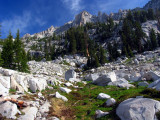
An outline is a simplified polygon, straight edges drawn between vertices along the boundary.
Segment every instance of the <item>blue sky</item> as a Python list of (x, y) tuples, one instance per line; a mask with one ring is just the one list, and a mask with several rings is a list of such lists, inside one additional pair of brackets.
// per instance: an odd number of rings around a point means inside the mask
[(136, 7), (142, 7), (150, 0), (0, 0), (0, 22), (2, 26), (1, 29), (2, 34), (1, 38), (6, 38), (6, 37), (11, 29), (12, 34), (15, 36), (17, 29), (20, 29), (21, 36), (22, 36), (26, 33), (30, 33), (31, 34), (35, 33), (40, 32), (50, 27), (51, 25), (56, 26), (60, 26), (69, 21), (73, 20), (75, 16), (75, 15), (84, 10), (88, 11), (92, 14), (97, 15), (98, 11), (104, 12), (108, 14), (112, 12), (116, 12), (120, 9), (132, 9)]

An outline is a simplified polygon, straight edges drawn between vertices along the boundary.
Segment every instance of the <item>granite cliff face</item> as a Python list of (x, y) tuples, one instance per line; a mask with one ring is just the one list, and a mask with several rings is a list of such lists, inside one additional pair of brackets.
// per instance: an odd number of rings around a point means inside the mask
[[(76, 18), (72, 21), (67, 22), (67, 23), (62, 26), (56, 28), (52, 26), (46, 30), (39, 33), (36, 33), (32, 35), (28, 34), (24, 35), (23, 37), (24, 39), (32, 37), (39, 38), (49, 37), (50, 36), (54, 34), (52, 33), (61, 34), (62, 34), (70, 28), (72, 27), (84, 25), (87, 23), (92, 22), (92, 23), (99, 22), (107, 22), (108, 17), (109, 18), (111, 18), (115, 21), (118, 21), (123, 18), (125, 18), (129, 10), (120, 10), (116, 13), (112, 13), (108, 15), (106, 13), (98, 12), (98, 15), (93, 15), (86, 11), (83, 11), (74, 17)], [(160, 0), (153, 0), (149, 1), (143, 8), (137, 8), (134, 10), (143, 10), (141, 9), (148, 10), (150, 8), (155, 9), (153, 10), (160, 9)]]
[(150, 8), (155, 9), (153, 10), (160, 9), (160, 0), (152, 0), (148, 2), (143, 8), (146, 10), (148, 10)]
[(86, 24), (88, 22), (93, 22), (94, 21), (93, 16), (94, 15), (92, 15), (88, 12), (86, 11), (81, 12), (80, 14), (76, 15), (76, 16), (72, 24), (72, 26), (78, 26), (81, 25), (79, 26)]
[(44, 31), (37, 33), (36, 33), (32, 35), (28, 34), (28, 33), (23, 36), (23, 39), (27, 39), (31, 37), (40, 38), (48, 37), (53, 35), (53, 34), (56, 29), (55, 27), (51, 26), (51, 27)]
[(117, 13), (112, 13), (109, 15), (108, 15), (105, 13), (99, 12), (97, 16), (95, 15), (93, 15), (86, 11), (83, 11), (77, 15), (76, 15), (74, 20), (72, 21), (67, 22), (67, 23), (60, 27), (56, 28), (52, 26), (46, 30), (39, 33), (36, 33), (32, 35), (28, 34), (28, 33), (23, 36), (24, 39), (26, 39), (30, 37), (41, 38), (47, 37), (51, 36), (55, 31), (56, 34), (60, 34), (63, 33), (67, 30), (72, 27), (84, 25), (87, 23), (91, 22), (95, 23), (96, 22), (107, 22), (107, 19), (110, 17), (114, 19), (112, 20), (119, 21), (122, 17), (123, 19), (126, 15), (128, 11), (129, 10), (119, 10), (119, 12)]

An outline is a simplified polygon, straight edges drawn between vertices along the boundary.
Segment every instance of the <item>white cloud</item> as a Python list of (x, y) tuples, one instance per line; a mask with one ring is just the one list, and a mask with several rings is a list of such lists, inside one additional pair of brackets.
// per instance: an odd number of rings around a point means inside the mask
[(16, 34), (18, 29), (20, 30), (21, 35), (26, 33), (28, 31), (29, 27), (33, 25), (37, 25), (42, 26), (46, 24), (46, 22), (42, 20), (42, 19), (37, 16), (37, 17), (30, 13), (32, 12), (28, 11), (28, 12), (26, 11), (24, 12), (23, 12), (22, 16), (18, 16), (16, 15), (10, 18), (6, 19), (4, 19), (1, 23), (2, 27), (1, 29), (2, 33), (2, 37), (4, 38), (7, 37), (8, 33), (9, 35), (9, 31), (11, 31), (12, 35), (15, 37)]
[(74, 12), (74, 11), (78, 11), (84, 8), (85, 7), (81, 4), (82, 0), (61, 0), (66, 6), (68, 8)]
[(2, 23), (2, 34), (3, 32), (2, 36), (4, 33), (4, 36), (7, 36), (9, 32), (10, 30), (14, 36), (19, 28), (20, 32), (23, 32), (21, 33), (25, 32), (25, 30), (29, 23), (31, 19), (31, 14), (28, 12), (24, 12), (22, 16), (15, 16), (11, 18), (3, 20)]

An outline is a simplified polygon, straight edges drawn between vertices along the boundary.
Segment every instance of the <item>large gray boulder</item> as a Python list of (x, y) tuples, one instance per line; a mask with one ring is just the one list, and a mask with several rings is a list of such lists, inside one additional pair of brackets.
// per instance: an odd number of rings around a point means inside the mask
[(6, 76), (1, 76), (0, 79), (0, 95), (6, 96), (7, 95), (8, 95), (10, 87), (10, 77)]
[(73, 70), (69, 70), (65, 72), (65, 79), (68, 80), (71, 78), (76, 78), (76, 72)]
[(118, 80), (117, 81), (109, 82), (108, 85), (115, 86), (122, 88), (126, 88), (135, 87), (133, 85), (129, 84), (129, 82), (123, 78), (118, 78)]
[(149, 84), (148, 88), (156, 89), (156, 90), (160, 91), (160, 79), (159, 79), (155, 81), (150, 84)]
[(115, 72), (112, 72), (108, 73), (99, 77), (99, 78), (93, 81), (93, 85), (94, 84), (101, 86), (105, 86), (108, 85), (109, 82), (113, 82), (117, 80)]
[(9, 89), (4, 87), (0, 82), (0, 95), (5, 96), (7, 96), (9, 93)]
[(35, 120), (38, 110), (36, 107), (28, 107), (22, 110), (22, 111), (26, 114), (21, 116), (17, 119), (20, 120)]
[(94, 81), (100, 76), (96, 73), (94, 74), (90, 74), (85, 77), (86, 80), (89, 81)]
[(22, 86), (25, 91), (28, 91), (28, 80), (27, 82), (28, 78), (28, 77), (24, 75), (15, 74), (11, 76), (13, 80), (14, 78), (15, 82), (16, 82), (21, 86)]
[(45, 79), (37, 78), (30, 78), (28, 84), (29, 82), (29, 87), (32, 92), (36, 92), (38, 89), (40, 91), (45, 89), (47, 87), (47, 83)]
[(39, 112), (42, 114), (49, 112), (49, 107), (51, 106), (49, 102), (47, 101), (39, 108)]
[(129, 99), (128, 99), (119, 104), (118, 108), (116, 109), (116, 113), (121, 119), (122, 120), (156, 120), (156, 116), (155, 114), (160, 111), (160, 102), (152, 99), (146, 98), (131, 98)]
[(104, 93), (100, 93), (97, 98), (100, 99), (109, 99), (111, 96)]
[(159, 79), (160, 77), (159, 73), (151, 71), (149, 72), (148, 72), (142, 75), (142, 78), (145, 78), (147, 80), (154, 80), (154, 81)]
[(0, 114), (5, 117), (11, 119), (16, 119), (16, 114), (19, 112), (16, 104), (10, 103), (12, 102), (6, 101), (8, 102), (2, 103), (0, 105)]
[(13, 89), (17, 90), (21, 92), (24, 92), (24, 87), (23, 87), (17, 83), (13, 75), (12, 74), (10, 78), (11, 80), (11, 84), (10, 82), (11, 86), (10, 88)]

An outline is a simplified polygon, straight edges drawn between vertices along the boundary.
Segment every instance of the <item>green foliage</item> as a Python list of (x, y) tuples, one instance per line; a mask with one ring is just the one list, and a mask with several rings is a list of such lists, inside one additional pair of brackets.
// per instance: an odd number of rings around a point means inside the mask
[(99, 61), (101, 65), (104, 65), (106, 62), (105, 50), (101, 47), (100, 48), (99, 55), (100, 53), (99, 58), (100, 60)]
[(13, 93), (12, 94), (16, 93), (16, 90), (14, 89), (9, 89), (9, 93)]
[(147, 16), (148, 20), (154, 20), (155, 19), (155, 15), (154, 14), (153, 9), (148, 9), (148, 10), (147, 14), (148, 12)]
[(3, 46), (1, 56), (4, 62), (2, 66), (2, 67), (7, 68), (14, 69), (13, 63), (14, 59), (14, 51), (13, 42), (13, 38), (11, 34), (11, 33), (10, 31), (8, 38), (4, 41), (4, 45)]
[(105, 42), (105, 40), (111, 37), (112, 37), (113, 33), (113, 32), (116, 27), (114, 23), (112, 18), (109, 18), (107, 21), (107, 23), (99, 23), (101, 22), (96, 23), (96, 34), (97, 34), (99, 35), (95, 38), (97, 39), (101, 42)]
[(63, 64), (69, 66), (70, 66), (70, 65), (65, 59), (64, 61), (59, 64)]
[(23, 72), (29, 72), (29, 68), (27, 63), (28, 59), (27, 61), (27, 56), (24, 49), (24, 46), (20, 39), (19, 30), (18, 30), (16, 38), (14, 42), (13, 43), (13, 38), (10, 32), (8, 37), (4, 42), (4, 43), (2, 51), (2, 58), (4, 62), (2, 66), (9, 69), (13, 69)]
[(44, 48), (45, 58), (47, 61), (51, 60), (50, 51), (50, 47), (48, 46), (48, 42), (46, 40), (45, 43)]
[[(101, 119), (112, 120), (118, 119), (118, 117), (116, 114), (116, 109), (119, 104), (120, 103), (126, 99), (142, 95), (141, 92), (145, 89), (144, 87), (132, 88), (128, 89), (128, 90), (124, 88), (120, 88), (112, 86), (105, 86), (105, 87), (93, 85), (94, 84), (87, 84), (87, 85), (75, 92), (76, 91), (74, 91), (69, 94), (65, 94), (65, 95), (69, 100), (67, 104), (66, 105), (71, 107), (75, 112), (75, 115), (77, 120), (86, 119), (88, 120), (95, 119), (95, 111), (99, 109), (106, 112), (111, 112), (109, 113), (111, 114), (101, 118)], [(117, 104), (111, 107), (104, 107), (104, 105), (103, 104), (107, 101), (105, 100), (101, 100), (97, 99), (97, 97), (99, 93), (105, 93), (109, 95), (117, 101)], [(64, 94), (63, 92), (62, 94)]]
[(1, 56), (1, 52), (0, 54), (0, 66), (2, 66), (4, 62)]
[(157, 46), (158, 45), (157, 42), (155, 31), (152, 29), (151, 29), (150, 34), (150, 38), (151, 44), (152, 46), (151, 47), (153, 51)]
[(160, 33), (158, 33), (157, 38), (158, 44), (160, 47)]
[(20, 41), (19, 29), (17, 32), (16, 40), (15, 38), (14, 45), (14, 63), (15, 69), (21, 72), (29, 72), (29, 67), (27, 63), (28, 61), (26, 53), (24, 49), (24, 46), (21, 40)]
[[(65, 44), (66, 48), (67, 48), (68, 48), (67, 45), (69, 46), (69, 48), (69, 50), (66, 49), (66, 53), (67, 52), (73, 54), (79, 53), (83, 55), (86, 55), (87, 57), (87, 53), (88, 45), (89, 37), (85, 30), (85, 27), (82, 27), (80, 26), (76, 28), (71, 28), (66, 32), (65, 37), (65, 41), (66, 39)], [(68, 44), (68, 43), (69, 41), (69, 45)]]
[(29, 72), (29, 67), (27, 63), (28, 61), (26, 53), (24, 49), (22, 49), (21, 52), (22, 60), (20, 62), (20, 66), (21, 64), (20, 69), (19, 71), (29, 73), (30, 71)]
[(119, 56), (120, 58), (120, 53), (118, 51), (118, 44), (114, 41), (113, 45), (110, 43), (108, 43), (108, 47), (107, 47), (109, 55), (109, 60), (111, 61), (116, 60)]

